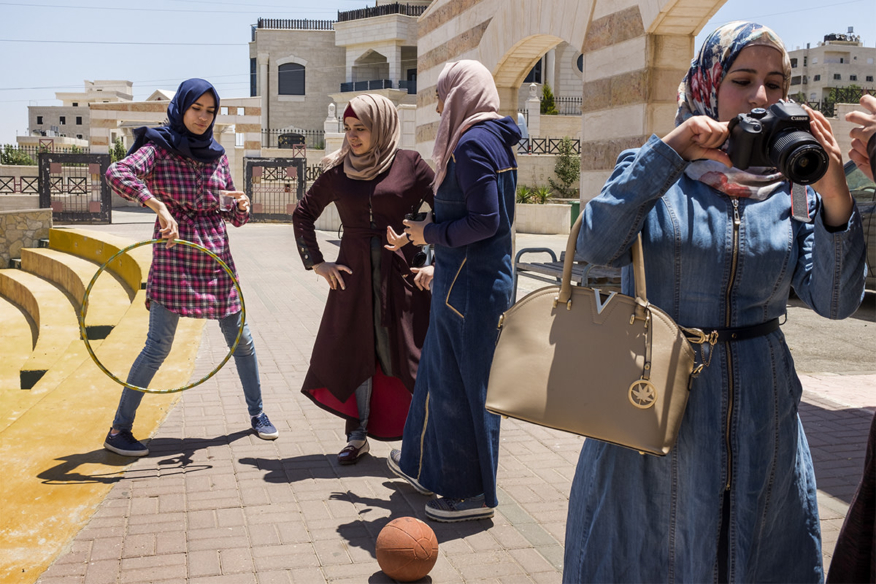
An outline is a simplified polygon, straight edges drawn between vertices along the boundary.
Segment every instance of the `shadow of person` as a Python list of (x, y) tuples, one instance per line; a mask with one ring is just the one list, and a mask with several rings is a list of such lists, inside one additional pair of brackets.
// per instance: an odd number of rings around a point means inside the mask
[[(56, 459), (60, 463), (38, 474), (44, 484), (72, 484), (95, 483), (112, 484), (121, 480), (127, 467), (139, 459), (122, 456), (101, 448), (90, 452), (66, 455)], [(137, 478), (168, 476), (185, 472), (189, 473), (212, 468), (210, 464), (194, 464), (192, 459), (196, 451), (213, 446), (227, 445), (252, 433), (251, 429), (208, 439), (184, 438), (156, 438), (145, 442), (150, 450), (149, 459), (154, 459), (158, 468), (143, 468), (127, 469), (128, 474), (134, 473)], [(108, 471), (107, 467), (114, 469)]]
[[(425, 503), (431, 499), (417, 493), (411, 489), (403, 491), (396, 488), (388, 499), (360, 496), (351, 491), (341, 492), (333, 492), (328, 499), (352, 502), (358, 511), (358, 519), (338, 526), (337, 532), (351, 546), (361, 548), (376, 558), (375, 545), (380, 531), (392, 520), (403, 517), (413, 517), (426, 523), (434, 532), (439, 543), (465, 538), (481, 532), (493, 526), (492, 519), (477, 520), (452, 523), (433, 522), (425, 517)], [(383, 484), (388, 488), (399, 487), (400, 483), (394, 481)], [(421, 582), (432, 582), (428, 578)]]

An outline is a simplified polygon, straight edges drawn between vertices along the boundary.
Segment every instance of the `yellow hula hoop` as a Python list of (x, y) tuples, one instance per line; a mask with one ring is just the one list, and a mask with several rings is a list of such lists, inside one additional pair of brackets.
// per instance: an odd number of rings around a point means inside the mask
[(159, 394), (180, 392), (202, 384), (213, 376), (224, 366), (234, 353), (241, 339), (246, 320), (246, 313), (243, 295), (238, 281), (233, 272), (225, 262), (216, 254), (200, 245), (184, 240), (174, 239), (174, 243), (193, 248), (203, 252), (215, 260), (230, 277), (239, 297), (241, 308), (241, 321), (237, 336), (228, 353), (215, 369), (198, 381), (182, 387), (170, 389), (152, 389), (135, 386), (127, 383), (116, 376), (105, 367), (96, 356), (87, 336), (85, 322), (90, 292), (101, 273), (119, 256), (131, 250), (147, 245), (152, 245), (158, 243), (167, 243), (167, 239), (153, 239), (139, 242), (120, 250), (106, 261), (97, 271), (86, 288), (79, 313), (80, 334), (89, 354), (99, 369), (116, 382), (129, 389), (145, 393), (155, 393)]

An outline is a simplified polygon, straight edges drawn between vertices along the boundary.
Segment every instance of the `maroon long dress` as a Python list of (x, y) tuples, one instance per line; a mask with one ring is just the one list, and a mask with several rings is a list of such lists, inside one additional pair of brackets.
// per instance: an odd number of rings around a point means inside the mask
[(337, 263), (351, 268), (352, 274), (343, 273), (346, 289), (330, 290), (302, 391), (319, 406), (346, 419), (348, 433), (359, 421), (354, 391), (369, 377), (374, 378), (367, 431), (370, 437), (382, 440), (396, 440), (401, 438), (413, 390), (422, 347), (429, 321), (430, 292), (417, 289), (409, 265), (418, 248), (410, 244), (396, 251), (382, 250), (380, 258), (381, 277), (380, 290), (382, 324), (389, 337), (389, 354), (392, 371), (382, 372), (376, 356), (372, 281), (371, 238), (378, 237), (381, 245), (386, 244), (386, 227), (391, 226), (400, 234), (404, 217), (421, 200), (433, 205), (431, 185), (434, 174), (426, 162), (414, 151), (399, 150), (389, 170), (368, 181), (350, 179), (344, 173), (342, 164), (327, 171), (314, 183), (293, 212), (293, 226), (298, 250), (306, 270), (323, 261), (314, 230), (315, 221), (329, 203), (335, 203), (344, 228)]

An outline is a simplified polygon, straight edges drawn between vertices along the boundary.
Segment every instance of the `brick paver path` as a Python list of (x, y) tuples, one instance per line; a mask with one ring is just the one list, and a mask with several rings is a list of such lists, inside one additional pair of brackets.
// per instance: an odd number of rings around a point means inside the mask
[[(149, 444), (151, 455), (132, 464), (122, 478), (103, 478), (117, 483), (88, 524), (39, 581), (46, 583), (182, 582), (220, 584), (251, 583), (392, 582), (380, 571), (374, 555), (374, 542), (379, 531), (392, 517), (423, 516), (425, 498), (388, 472), (384, 459), (397, 443), (372, 442), (371, 455), (350, 468), (337, 465), (336, 454), (344, 445), (343, 421), (318, 409), (299, 393), (327, 293), (326, 284), (301, 268), (289, 225), (252, 225), (232, 232), (232, 250), (240, 273), (250, 322), (258, 353), (266, 410), (282, 434), (276, 442), (259, 441), (250, 432), (240, 383), (231, 364), (202, 386), (188, 391)], [(494, 520), (451, 524), (432, 524), (440, 543), (440, 559), (431, 574), (432, 582), (550, 583), (560, 582), (567, 501), (582, 438), (504, 419), (499, 464), (500, 506)], [(816, 462), (827, 562), (862, 467), (863, 446), (872, 412), (858, 390), (876, 385), (876, 375), (806, 377), (802, 414)], [(195, 379), (210, 370), (227, 352), (218, 326), (209, 322), (196, 366)], [(149, 236), (149, 225), (137, 222), (103, 228), (138, 240)], [(321, 233), (322, 246), (333, 258), (337, 248), (329, 242), (336, 235)], [(64, 480), (92, 480), (66, 468)], [(101, 449), (103, 436), (94, 436), (94, 449)]]

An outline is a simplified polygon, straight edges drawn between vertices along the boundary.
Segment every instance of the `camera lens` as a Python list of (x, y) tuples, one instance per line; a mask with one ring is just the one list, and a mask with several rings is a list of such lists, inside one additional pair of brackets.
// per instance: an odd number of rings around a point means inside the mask
[(785, 177), (795, 184), (810, 184), (819, 180), (827, 172), (829, 161), (826, 152), (817, 140), (810, 133), (798, 130), (784, 133), (777, 135), (771, 143), (769, 147), (771, 161)]

